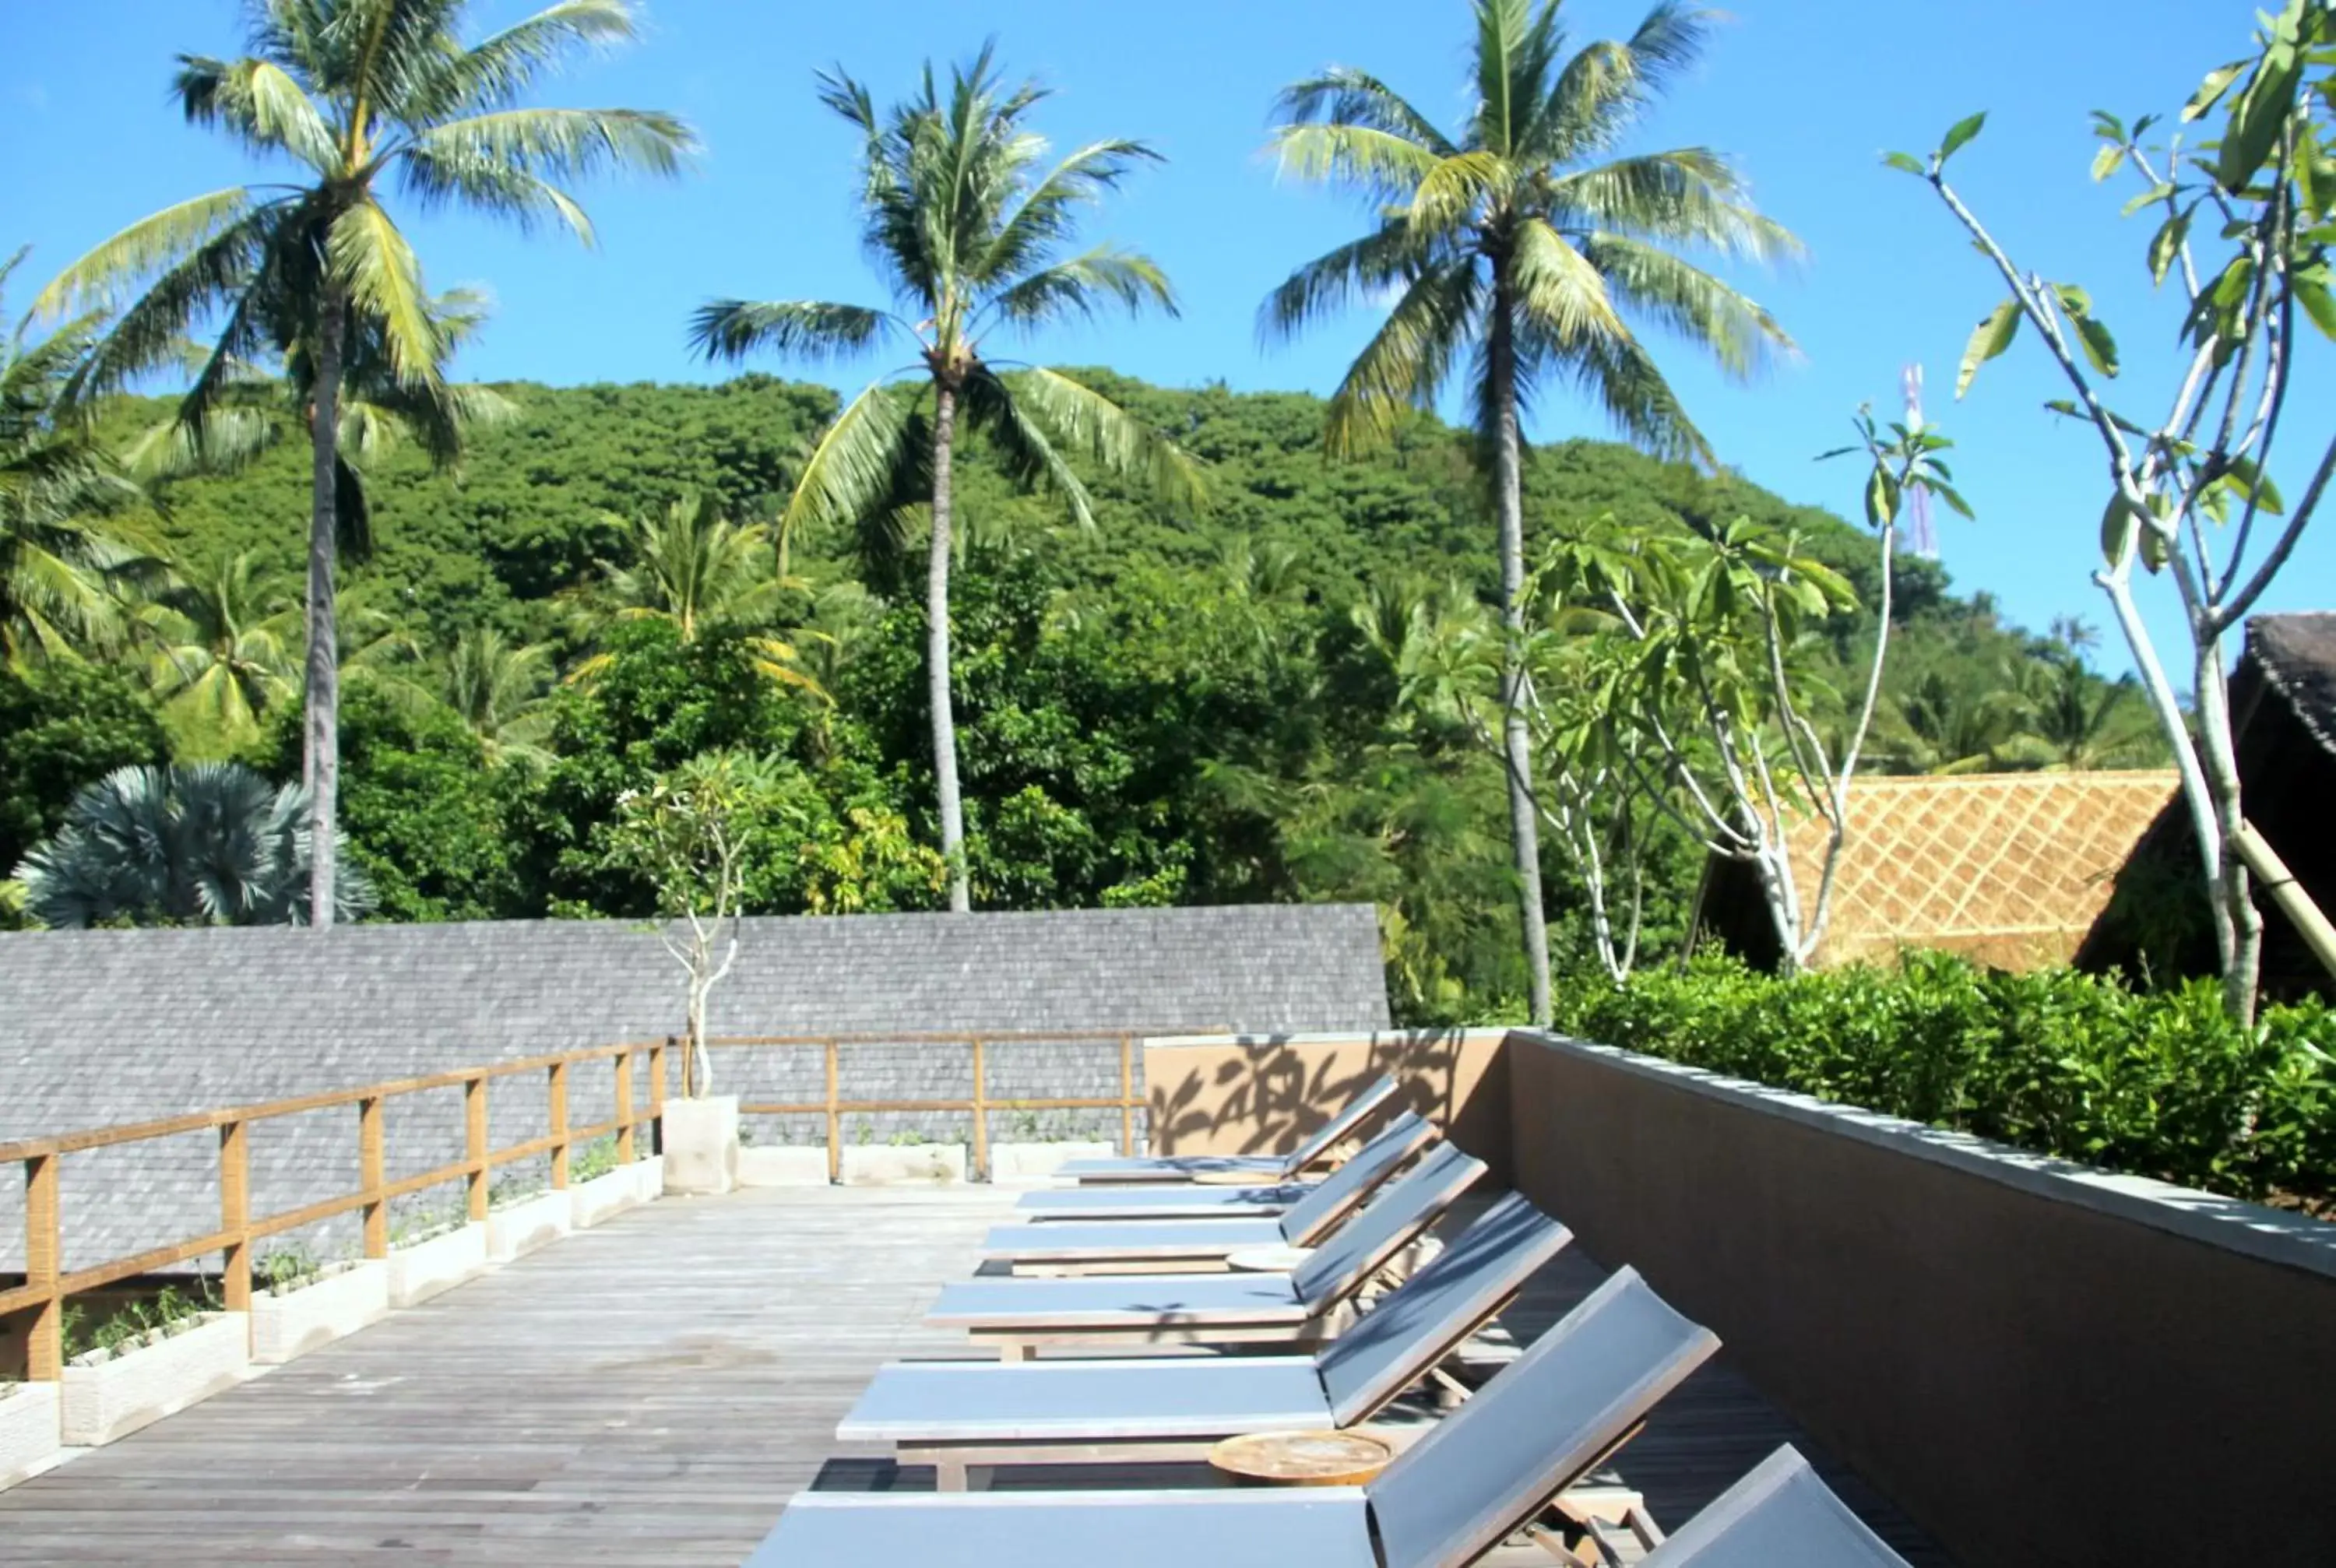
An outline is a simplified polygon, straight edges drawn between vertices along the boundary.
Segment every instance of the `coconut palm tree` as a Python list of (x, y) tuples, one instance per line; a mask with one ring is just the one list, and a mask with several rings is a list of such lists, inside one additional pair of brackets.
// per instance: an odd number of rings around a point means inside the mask
[(550, 729), (549, 691), (554, 676), (550, 650), (542, 644), (516, 645), (492, 628), (462, 632), (446, 657), (443, 675), (443, 701), (478, 737), (490, 761), (547, 761), (549, 755), (540, 745)]
[(263, 573), (248, 553), (237, 554), (159, 592), (140, 617), (155, 645), (149, 660), (150, 681), (184, 754), (222, 755), (258, 736), (264, 716), (297, 694), (297, 600), (284, 585)]
[[(98, 339), (100, 320), (93, 315), (68, 322), (35, 339), (28, 317), (0, 340), (0, 655), (11, 663), (118, 643), (125, 628), (117, 589), (160, 575), (152, 555), (95, 525), (94, 517), (137, 499), (139, 489), (75, 409), (63, 405)], [(0, 265), (0, 296), (27, 252), (21, 249)]]
[[(1661, 0), (1628, 40), (1595, 42), (1568, 55), (1560, 0), (1474, 0), (1473, 104), (1451, 134), (1376, 75), (1339, 67), (1292, 85), (1280, 97), (1274, 146), (1285, 170), (1358, 194), (1374, 215), (1371, 231), (1300, 268), (1268, 298), (1260, 320), (1268, 338), (1287, 338), (1356, 300), (1396, 296), (1386, 320), (1346, 373), (1329, 408), (1328, 443), (1339, 453), (1390, 440), (1406, 406), (1431, 406), (1464, 366), (1497, 515), (1506, 635), (1513, 645), (1523, 638), (1521, 417), (1533, 394), (1551, 380), (1573, 384), (1598, 402), (1623, 435), (1655, 453), (1708, 461), (1710, 453), (1633, 325), (1660, 327), (1740, 375), (1790, 342), (1767, 310), (1688, 257), (1767, 259), (1796, 253), (1797, 241), (1752, 206), (1744, 181), (1725, 158), (1703, 147), (1613, 156), (1640, 114), (1701, 51), (1712, 16), (1689, 5)], [(1549, 1018), (1548, 960), (1521, 666), (1513, 646), (1502, 677), (1512, 842), (1535, 1021)]]
[(1166, 277), (1147, 256), (1106, 245), (1067, 253), (1080, 211), (1157, 154), (1138, 141), (1096, 141), (1048, 167), (1046, 144), (1026, 123), (1046, 93), (1033, 83), (1007, 86), (988, 49), (942, 85), (928, 65), (919, 93), (881, 115), (866, 86), (840, 73), (821, 76), (821, 101), (861, 133), (864, 244), (891, 285), (895, 309), (816, 301), (714, 300), (696, 314), (692, 340), (707, 357), (735, 361), (761, 347), (809, 362), (829, 361), (896, 341), (917, 359), (909, 393), (881, 378), (851, 401), (818, 441), (801, 475), (782, 528), (816, 521), (854, 527), (921, 492), (930, 505), (927, 584), (929, 695), (942, 849), (950, 869), (950, 908), (969, 910), (951, 690), (949, 614), (955, 445), (963, 429), (986, 432), (1017, 481), (1058, 490), (1081, 525), (1093, 525), (1091, 498), (1064, 453), (1076, 453), (1176, 505), (1198, 502), (1197, 472), (1180, 450), (1105, 396), (1060, 372), (990, 357), (992, 336), (1023, 333), (1113, 307), (1176, 308)]
[[(277, 786), (238, 763), (202, 763), (166, 767), (123, 767), (79, 792), (58, 834), (30, 851), (16, 872), (28, 913), (44, 926), (70, 928), (123, 919), (138, 924), (301, 924), (308, 920), (307, 794), (297, 784)], [(338, 884), (342, 919), (359, 919), (377, 901), (370, 881), (353, 864)]]
[(215, 351), (180, 402), (180, 422), (199, 432), (237, 372), (270, 351), (309, 361), (311, 472), (305, 776), (309, 785), (316, 924), (331, 923), (338, 774), (336, 637), (333, 611), (342, 469), (337, 458), (346, 367), (375, 342), (397, 384), (420, 390), (438, 385), (449, 347), (445, 325), (433, 311), (419, 258), (384, 202), (392, 183), (423, 205), (465, 206), (528, 226), (555, 221), (589, 241), (589, 220), (561, 184), (610, 165), (676, 172), (695, 141), (673, 116), (636, 110), (555, 110), (514, 107), (534, 82), (574, 53), (634, 36), (630, 0), (566, 0), (471, 45), (460, 37), (471, 0), (248, 0), (250, 54), (234, 61), (182, 54), (174, 92), (189, 121), (225, 131), (258, 152), (297, 166), (295, 181), (229, 187), (162, 209), (108, 239), (62, 274), (35, 307), (60, 315), (91, 299), (122, 306), (81, 386), (100, 393), (169, 361), (194, 325), (215, 324)]

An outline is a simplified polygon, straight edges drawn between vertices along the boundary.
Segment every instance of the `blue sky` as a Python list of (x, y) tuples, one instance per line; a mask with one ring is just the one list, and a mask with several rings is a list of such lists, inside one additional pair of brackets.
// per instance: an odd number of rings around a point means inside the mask
[[(886, 98), (906, 88), (922, 57), (961, 57), (995, 34), (1007, 64), (1059, 90), (1038, 123), (1061, 144), (1114, 133), (1148, 138), (1168, 159), (1102, 213), (1091, 232), (1152, 251), (1178, 285), (1183, 316), (1056, 334), (1033, 348), (1052, 362), (1100, 363), (1164, 384), (1329, 390), (1371, 324), (1361, 315), (1290, 348), (1261, 349), (1253, 328), (1258, 300), (1294, 266), (1356, 231), (1353, 208), (1280, 180), (1260, 152), (1274, 90), (1328, 63), (1368, 67), (1448, 122), (1463, 110), (1465, 11), (1459, 0), (1197, 0), (1166, 9), (1052, 0), (894, 0), (877, 5), (654, 0), (641, 46), (580, 67), (540, 101), (662, 106), (688, 117), (708, 144), (699, 170), (677, 186), (610, 184), (585, 192), (602, 239), (597, 251), (458, 217), (414, 220), (433, 285), (484, 284), (500, 302), (494, 325), (462, 365), (468, 376), (559, 382), (708, 378), (683, 344), (687, 311), (708, 295), (874, 298), (852, 225), (852, 135), (813, 101), (813, 72), (840, 61)], [(1856, 473), (1809, 459), (1846, 438), (1848, 414), (1865, 399), (1894, 411), (1903, 365), (1927, 366), (1932, 417), (1948, 429), (1977, 523), (1941, 518), (1944, 559), (1961, 588), (1992, 591), (2010, 616), (2039, 629), (2063, 612), (2107, 627), (2106, 606), (2089, 582), (2105, 482), (2092, 437), (2039, 411), (2060, 389), (2031, 341), (1993, 365), (1961, 405), (1950, 394), (1964, 338), (2000, 291), (1923, 187), (1877, 164), (1883, 149), (1925, 150), (1962, 113), (1989, 109), (1988, 132), (1957, 159), (1958, 183), (2025, 265), (2089, 287), (2126, 350), (2121, 404), (2147, 415), (2171, 393), (2174, 302), (2153, 295), (2140, 258), (2147, 230), (2117, 216), (2127, 191), (2092, 186), (2087, 111), (2173, 109), (2210, 65), (2244, 52), (2253, 10), (2239, 0), (1737, 0), (1706, 63), (1646, 123), (1638, 146), (1708, 144), (1738, 159), (1767, 210), (1798, 230), (1812, 255), (1796, 272), (1739, 279), (1780, 316), (1802, 354), (1750, 387), (1729, 385), (1680, 347), (1664, 351), (1676, 385), (1724, 460), (1790, 498), (1855, 512)], [(12, 160), (0, 246), (35, 245), (28, 274), (43, 276), (138, 215), (253, 172), (235, 147), (182, 125), (165, 97), (174, 52), (232, 53), (240, 30), (231, 0), (5, 0), (0, 48), (0, 144), (42, 151)], [(2336, 522), (2297, 552), (2267, 609), (2336, 604)], [(1644, 7), (1617, 0), (1569, 0), (1577, 39), (1628, 31)], [(1594, 411), (1553, 394), (1537, 411), (1536, 439), (1604, 433)], [(2167, 654), (2184, 647), (2168, 583), (2143, 588)], [(480, 0), (482, 27), (530, 7)], [(2101, 662), (2125, 665), (2112, 631)]]

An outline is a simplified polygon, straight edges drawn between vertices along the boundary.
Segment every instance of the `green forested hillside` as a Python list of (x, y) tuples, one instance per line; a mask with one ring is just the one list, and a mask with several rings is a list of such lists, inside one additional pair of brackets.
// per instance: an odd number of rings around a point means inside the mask
[[(988, 906), (1362, 898), (1382, 905), (1399, 1005), (1423, 1019), (1489, 1014), (1520, 990), (1498, 771), (1461, 736), (1406, 711), (1375, 628), (1396, 627), (1421, 596), (1493, 589), (1492, 544), (1465, 433), (1418, 418), (1377, 459), (1334, 463), (1322, 453), (1323, 405), (1303, 394), (1163, 390), (1095, 372), (1091, 379), (1207, 462), (1211, 501), (1200, 516), (1162, 515), (1097, 476), (1098, 529), (1073, 530), (1052, 497), (1020, 493), (978, 447), (961, 471), (957, 683), (976, 903)], [(473, 433), (462, 471), (440, 475), (411, 451), (371, 464), (375, 551), (348, 573), (353, 677), (345, 722), (346, 832), (395, 920), (647, 911), (650, 892), (606, 852), (616, 797), (710, 747), (745, 747), (784, 759), (790, 806), (759, 830), (748, 896), (758, 911), (916, 908), (939, 901), (923, 710), (923, 622), (913, 510), (866, 536), (790, 540), (783, 589), (721, 605), (694, 638), (658, 616), (617, 617), (605, 579), (629, 562), (625, 521), (699, 492), (745, 519), (780, 501), (835, 398), (825, 389), (748, 375), (717, 386), (506, 386), (515, 416)], [(1878, 765), (1910, 768), (2146, 761), (2146, 716), (2082, 669), (2080, 647), (2000, 625), (1984, 600), (1954, 597), (1938, 567), (1917, 559), (1899, 566), (1900, 621)], [(1538, 449), (1527, 470), (1528, 531), (1541, 537), (1605, 512), (1650, 528), (1704, 527), (1737, 515), (1805, 530), (1874, 603), (1878, 555), (1864, 531), (1727, 476), (1708, 477), (1601, 442)], [(295, 603), (307, 504), (306, 443), (294, 433), (239, 475), (175, 482), (142, 527), (190, 580), (240, 552), (254, 569), (253, 615)], [(458, 640), (487, 629), (547, 649), (539, 675), (492, 713), (458, 701), (446, 661)], [(0, 851), (11, 860), (57, 811), (62, 779), (164, 745), (73, 736)], [(296, 687), (282, 687), (238, 751), (283, 777), (298, 773)], [(1649, 937), (1675, 940), (1695, 863), (1682, 844), (1668, 852)], [(776, 631), (831, 701), (756, 675), (749, 642)], [(1561, 962), (1580, 941), (1562, 872), (1550, 865)], [(114, 409), (109, 430), (124, 440), (169, 413), (161, 400)], [(1873, 628), (1850, 616), (1832, 628), (1839, 655), (1856, 658)], [(219, 747), (181, 718), (166, 745), (185, 755)], [(0, 717), (28, 735), (43, 707), (35, 690)], [(551, 683), (597, 655), (590, 680)], [(280, 638), (297, 661), (297, 617)], [(143, 685), (126, 660), (115, 686)]]

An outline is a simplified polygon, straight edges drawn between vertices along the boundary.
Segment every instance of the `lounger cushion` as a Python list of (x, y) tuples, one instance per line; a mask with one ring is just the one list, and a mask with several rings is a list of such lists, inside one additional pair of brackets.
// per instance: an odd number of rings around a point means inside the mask
[(1182, 1156), (1090, 1158), (1066, 1162), (1054, 1172), (1056, 1176), (1082, 1182), (1158, 1182), (1187, 1180), (1202, 1174), (1248, 1173), (1267, 1180), (1280, 1176), (1286, 1167), (1283, 1155), (1191, 1155)]
[(836, 1431), (841, 1441), (917, 1443), (1027, 1439), (1103, 1441), (1226, 1437), (1245, 1432), (1317, 1429), (1329, 1423), (1329, 1403), (1311, 1357), (1155, 1358), (1142, 1359), (1086, 1359), (1018, 1364), (943, 1361), (892, 1364), (882, 1368)]
[(1812, 1471), (1801, 1455), (1788, 1446), (1781, 1448), (1698, 1514), (1645, 1560), (1645, 1568), (1767, 1568), (1788, 1563), (1797, 1568), (1906, 1568), (1905, 1561), (1871, 1532)]
[(1023, 1195), (1017, 1207), (1025, 1216), (1086, 1219), (1198, 1218), (1237, 1216), (1277, 1216), (1304, 1197), (1310, 1188), (1299, 1185), (1268, 1185), (1254, 1187), (1234, 1186), (1085, 1188), (1034, 1192)]
[(1309, 1488), (1282, 1491), (1025, 1493), (926, 1495), (802, 1494), (748, 1561), (747, 1568), (901, 1568), (910, 1564), (992, 1565), (996, 1568), (1377, 1568), (1363, 1493), (1353, 1488)]
[(1215, 1273), (1064, 1279), (981, 1278), (947, 1286), (927, 1320), (937, 1325), (982, 1329), (1139, 1328), (1156, 1325), (1266, 1325), (1303, 1323), (1313, 1312), (1299, 1299), (1289, 1275), (1274, 1273)]
[(986, 1236), (981, 1252), (985, 1259), (1035, 1262), (1104, 1261), (1151, 1258), (1200, 1258), (1220, 1256), (1247, 1248), (1281, 1246), (1284, 1239), (1279, 1221), (1264, 1217), (1182, 1221), (1051, 1222), (996, 1226)]

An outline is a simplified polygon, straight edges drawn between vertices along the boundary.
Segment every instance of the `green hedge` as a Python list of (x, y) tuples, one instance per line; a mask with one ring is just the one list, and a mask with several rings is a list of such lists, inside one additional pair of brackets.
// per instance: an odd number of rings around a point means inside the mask
[(1856, 968), (1784, 980), (1751, 972), (1731, 959), (1699, 959), (1687, 969), (1644, 973), (1619, 989), (1601, 979), (1566, 988), (1558, 999), (1558, 1027), (1576, 1036), (2092, 1164), (2243, 1198), (2301, 1200), (2324, 1214), (2336, 1205), (2336, 1013), (2322, 1006), (2268, 1008), (2252, 1032), (2228, 1022), (2211, 982), (2154, 993), (2064, 969), (2014, 974), (1985, 970), (1947, 955), (1913, 953), (1900, 969)]

